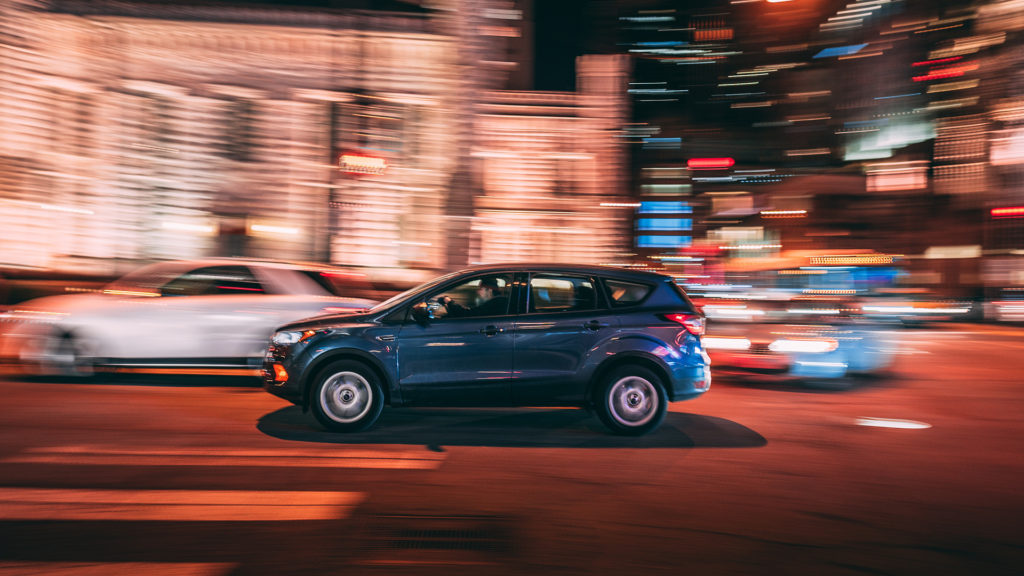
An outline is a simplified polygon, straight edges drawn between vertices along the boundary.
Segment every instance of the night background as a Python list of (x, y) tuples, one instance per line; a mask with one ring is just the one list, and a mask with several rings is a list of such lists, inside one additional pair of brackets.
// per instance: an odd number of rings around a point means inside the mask
[(0, 394), (0, 576), (130, 574), (190, 576), (313, 574), (1007, 574), (1022, 574), (1024, 293), (1024, 0), (0, 0)]

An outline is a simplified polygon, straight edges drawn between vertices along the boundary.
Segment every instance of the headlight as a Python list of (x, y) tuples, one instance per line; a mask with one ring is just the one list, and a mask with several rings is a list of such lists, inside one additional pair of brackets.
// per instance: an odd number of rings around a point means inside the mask
[(298, 342), (301, 336), (300, 332), (283, 331), (275, 333), (272, 339), (272, 342), (277, 345), (290, 345)]
[(271, 341), (276, 345), (289, 345), (305, 341), (317, 333), (313, 330), (307, 330), (303, 332), (293, 331), (283, 331), (275, 333)]

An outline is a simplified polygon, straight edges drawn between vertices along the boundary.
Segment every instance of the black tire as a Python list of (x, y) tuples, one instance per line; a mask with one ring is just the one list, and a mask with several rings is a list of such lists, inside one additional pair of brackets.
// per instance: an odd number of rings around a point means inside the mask
[(668, 402), (666, 393), (660, 378), (650, 369), (636, 365), (626, 365), (614, 369), (601, 379), (594, 404), (595, 409), (602, 422), (615, 434), (637, 436), (651, 432), (659, 426), (665, 417)]
[(98, 380), (98, 376), (92, 342), (87, 339), (73, 333), (65, 331), (55, 331), (48, 339), (45, 345), (45, 351), (36, 371), (38, 375), (78, 381), (93, 380)]
[(328, 430), (336, 432), (358, 432), (369, 428), (376, 422), (382, 411), (384, 403), (384, 394), (377, 374), (362, 362), (348, 360), (341, 360), (332, 363), (320, 371), (312, 387), (310, 398), (310, 406), (316, 419)]

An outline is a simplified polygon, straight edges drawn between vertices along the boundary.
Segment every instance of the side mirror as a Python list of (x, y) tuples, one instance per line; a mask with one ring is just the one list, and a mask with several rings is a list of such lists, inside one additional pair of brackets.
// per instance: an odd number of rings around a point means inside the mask
[(432, 318), (432, 314), (426, 301), (416, 303), (411, 309), (411, 316), (418, 324), (427, 325)]

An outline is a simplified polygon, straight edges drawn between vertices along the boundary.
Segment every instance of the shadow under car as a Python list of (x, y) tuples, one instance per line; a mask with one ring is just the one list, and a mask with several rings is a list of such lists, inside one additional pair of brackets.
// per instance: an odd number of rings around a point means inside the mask
[(584, 409), (562, 408), (393, 408), (385, 411), (376, 426), (365, 432), (343, 434), (331, 433), (311, 425), (308, 417), (298, 406), (290, 406), (265, 415), (259, 421), (257, 428), (267, 435), (284, 440), (345, 445), (377, 444), (424, 445), (439, 451), (445, 446), (608, 448), (747, 448), (764, 446), (768, 441), (755, 431), (730, 420), (687, 413), (668, 413), (660, 429), (641, 437), (609, 436), (596, 417)]

